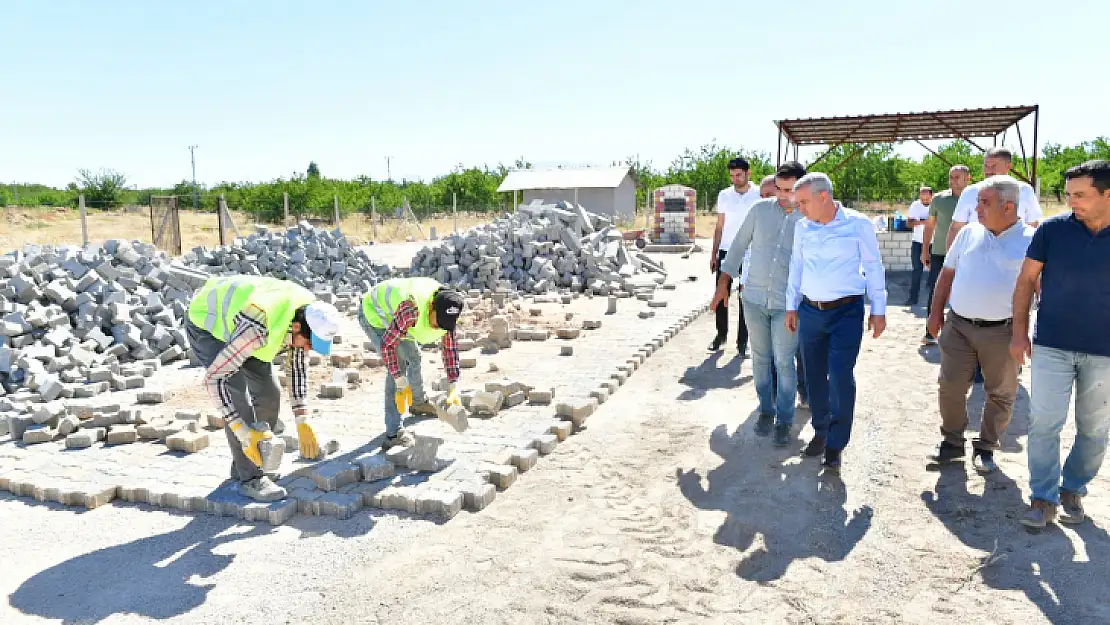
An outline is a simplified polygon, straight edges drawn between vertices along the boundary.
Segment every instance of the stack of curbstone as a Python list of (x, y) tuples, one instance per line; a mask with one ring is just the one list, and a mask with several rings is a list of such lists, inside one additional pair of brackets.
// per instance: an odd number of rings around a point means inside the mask
[[(652, 289), (666, 277), (663, 265), (640, 253), (629, 253), (622, 243), (622, 236), (605, 217), (591, 213), (567, 203), (543, 204), (521, 205), (517, 213), (448, 238), (437, 248), (425, 247), (416, 254), (412, 263), (412, 274), (432, 277), (443, 283), (464, 289), (512, 289), (520, 292), (540, 294), (561, 289), (607, 294), (622, 289), (631, 292), (646, 288)], [(656, 274), (645, 279), (647, 273)]]

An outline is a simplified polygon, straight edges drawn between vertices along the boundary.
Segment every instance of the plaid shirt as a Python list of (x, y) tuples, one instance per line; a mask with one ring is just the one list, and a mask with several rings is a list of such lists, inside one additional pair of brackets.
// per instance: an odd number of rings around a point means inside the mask
[[(217, 402), (225, 418), (231, 419), (236, 413), (227, 384), (227, 379), (238, 372), (243, 363), (257, 350), (264, 346), (268, 339), (265, 311), (249, 303), (234, 319), (235, 330), (212, 364), (207, 369), (204, 381), (207, 391)], [(285, 363), (285, 370), (289, 374), (291, 403), (294, 414), (307, 413), (308, 377), (306, 350), (291, 347), (291, 335), (287, 335), (284, 348), (290, 352)]]
[[(398, 307), (394, 314), (394, 318), (387, 328), (382, 340), (381, 356), (390, 374), (395, 378), (402, 374), (396, 352), (397, 347), (407, 334), (408, 330), (416, 324), (419, 316), (419, 309), (413, 300), (405, 300)], [(453, 332), (447, 332), (441, 342), (441, 355), (448, 381), (452, 383), (456, 382), (460, 376), (460, 366), (456, 339)]]

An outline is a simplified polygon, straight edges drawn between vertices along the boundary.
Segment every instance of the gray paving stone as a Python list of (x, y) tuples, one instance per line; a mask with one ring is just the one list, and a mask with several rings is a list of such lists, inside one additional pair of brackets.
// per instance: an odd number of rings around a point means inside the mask
[(395, 465), (391, 462), (382, 454), (375, 453), (366, 455), (357, 458), (352, 462), (360, 469), (361, 479), (364, 482), (372, 482), (392, 478), (396, 473)]
[(336, 461), (330, 461), (314, 466), (309, 475), (318, 488), (324, 491), (334, 491), (343, 486), (357, 482), (361, 479), (361, 470), (359, 466), (348, 462)]

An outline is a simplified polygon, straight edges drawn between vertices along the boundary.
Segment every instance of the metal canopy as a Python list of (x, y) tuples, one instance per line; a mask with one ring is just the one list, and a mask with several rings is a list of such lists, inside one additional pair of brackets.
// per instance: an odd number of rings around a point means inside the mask
[[(828, 155), (831, 150), (843, 144), (889, 143), (914, 141), (935, 155), (939, 155), (920, 142), (928, 140), (963, 139), (981, 151), (986, 150), (974, 141), (974, 137), (992, 137), (997, 145), (997, 137), (1012, 126), (1016, 127), (1025, 167), (1031, 180), (1036, 180), (1037, 136), (1039, 121), (1039, 105), (958, 110), (783, 120), (774, 122), (779, 130), (779, 148), (777, 163), (782, 161), (782, 137), (787, 138), (787, 155), (790, 144), (794, 144), (794, 157), (797, 161), (798, 145), (829, 145), (830, 149), (813, 162), (811, 166)], [(1032, 169), (1029, 168), (1019, 122), (1031, 114), (1034, 115)], [(1020, 172), (1014, 171), (1018, 177), (1025, 178)], [(840, 164), (845, 164), (851, 157)]]

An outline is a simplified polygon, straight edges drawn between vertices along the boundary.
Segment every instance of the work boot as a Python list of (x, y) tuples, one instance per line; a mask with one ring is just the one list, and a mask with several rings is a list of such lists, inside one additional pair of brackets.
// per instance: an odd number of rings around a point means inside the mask
[(804, 456), (815, 457), (825, 453), (826, 449), (826, 437), (821, 435), (815, 435), (803, 451)]
[(1077, 493), (1064, 490), (1060, 490), (1060, 498), (1062, 514), (1059, 515), (1058, 519), (1060, 523), (1072, 525), (1081, 523), (1086, 520), (1086, 515), (1081, 500), (1081, 495)]
[(1056, 506), (1046, 501), (1033, 499), (1030, 508), (1020, 520), (1020, 524), (1033, 529), (1044, 529), (1054, 518), (1056, 514)]
[(782, 423), (774, 425), (773, 440), (774, 447), (784, 447), (789, 445), (791, 437), (791, 425), (789, 424)]
[(929, 460), (936, 463), (946, 463), (958, 460), (962, 460), (966, 454), (964, 447), (952, 444), (946, 441), (942, 441), (936, 448), (933, 453), (928, 456)]
[(401, 428), (392, 436), (387, 436), (382, 445), (382, 450), (388, 450), (394, 447), (408, 447), (415, 444), (415, 437), (405, 429)]
[(276, 484), (267, 475), (244, 482), (240, 482), (239, 489), (241, 494), (254, 500), (260, 502), (271, 502), (278, 501), (285, 498), (287, 494), (286, 490)]
[[(231, 479), (238, 481), (241, 479), (235, 466), (234, 461), (231, 466), (229, 475)], [(264, 475), (274, 481), (278, 480), (280, 477), (280, 473), (276, 472), (265, 472)]]
[(975, 470), (982, 474), (990, 473), (995, 471), (999, 468), (993, 458), (993, 452), (988, 450), (982, 450), (976, 449), (973, 453), (972, 463)]
[(724, 339), (718, 336), (714, 338), (708, 348), (708, 351), (713, 352), (719, 351), (724, 341)]
[(754, 428), (755, 432), (758, 436), (766, 436), (770, 435), (774, 424), (775, 416), (772, 414), (761, 413), (758, 418)]

